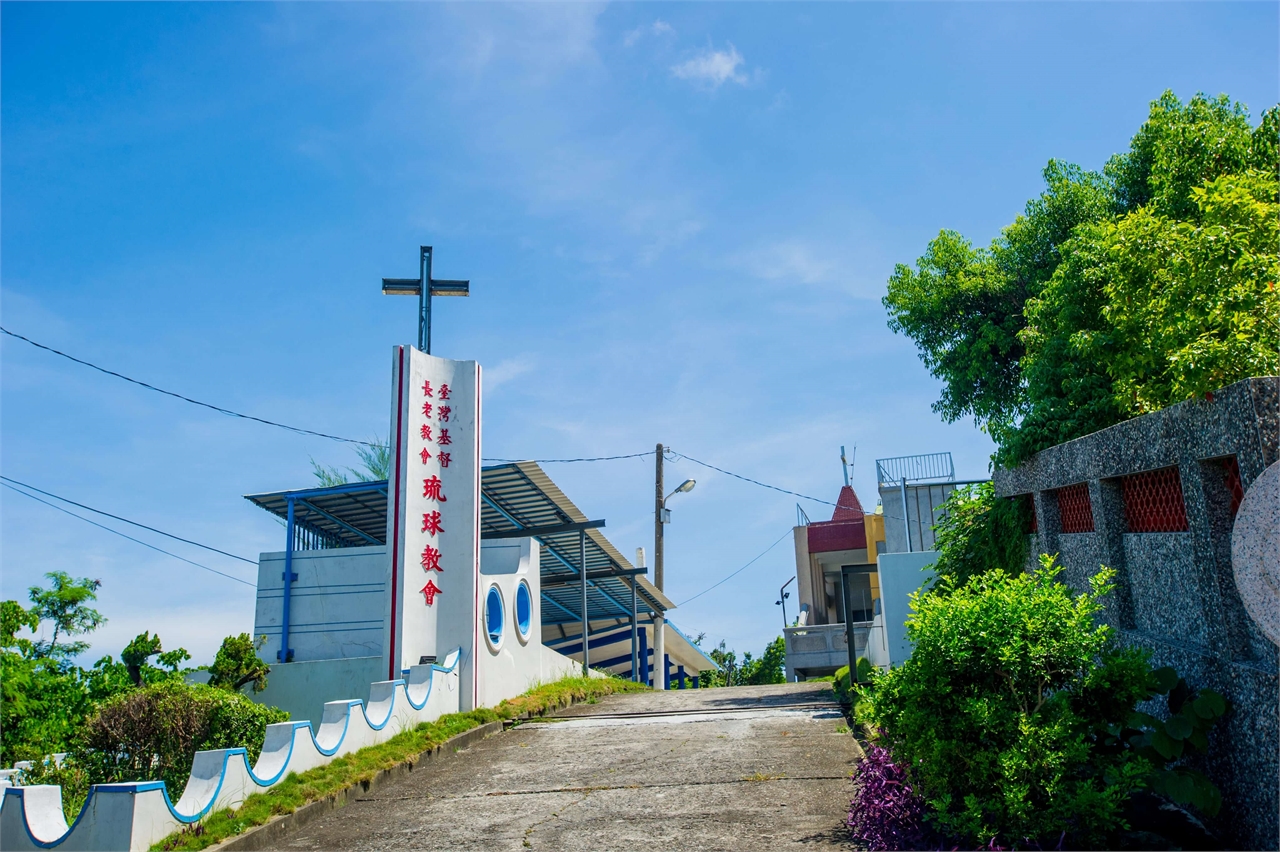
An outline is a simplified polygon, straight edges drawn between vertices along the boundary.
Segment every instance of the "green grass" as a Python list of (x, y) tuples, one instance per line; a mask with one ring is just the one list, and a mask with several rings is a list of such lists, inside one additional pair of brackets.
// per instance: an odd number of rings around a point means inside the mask
[(200, 850), (216, 844), (270, 820), (273, 816), (291, 813), (301, 807), (376, 777), (380, 772), (398, 765), (442, 744), (454, 736), (492, 721), (514, 719), (524, 715), (537, 716), (578, 701), (591, 701), (612, 693), (644, 691), (649, 687), (616, 678), (590, 678), (574, 677), (539, 686), (518, 697), (504, 701), (495, 708), (483, 708), (463, 713), (449, 714), (401, 733), (379, 745), (371, 746), (300, 774), (291, 773), (281, 783), (262, 793), (251, 795), (237, 809), (226, 809), (213, 813), (202, 822), (170, 835), (152, 846), (152, 850)]

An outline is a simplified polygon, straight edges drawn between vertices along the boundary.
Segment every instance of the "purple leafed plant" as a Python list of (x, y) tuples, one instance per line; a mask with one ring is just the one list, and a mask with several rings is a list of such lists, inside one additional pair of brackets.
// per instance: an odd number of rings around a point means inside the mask
[(879, 745), (871, 745), (857, 765), (853, 778), (855, 789), (847, 821), (854, 842), (870, 850), (912, 850), (929, 849), (932, 832), (924, 825), (925, 803), (912, 789), (904, 769), (895, 763), (889, 750)]

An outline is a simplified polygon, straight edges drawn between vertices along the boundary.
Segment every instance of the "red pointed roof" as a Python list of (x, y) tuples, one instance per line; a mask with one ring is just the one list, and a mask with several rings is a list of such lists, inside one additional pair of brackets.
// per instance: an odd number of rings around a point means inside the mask
[(846, 485), (841, 489), (831, 521), (846, 521), (863, 520), (865, 513), (856, 494), (851, 486)]
[(816, 522), (809, 525), (807, 531), (808, 546), (810, 553), (828, 552), (866, 548), (865, 513), (853, 488), (845, 485), (840, 492), (832, 519), (825, 522)]

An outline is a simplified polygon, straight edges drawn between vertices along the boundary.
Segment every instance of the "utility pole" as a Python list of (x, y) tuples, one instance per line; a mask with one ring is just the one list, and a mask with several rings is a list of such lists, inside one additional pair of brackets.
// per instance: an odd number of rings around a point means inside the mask
[(664, 581), (664, 551), (663, 547), (664, 505), (664, 446), (659, 442), (656, 447), (655, 502), (655, 521), (654, 582), (659, 591), (663, 591)]
[[(655, 584), (658, 590), (662, 593), (664, 579), (663, 572), (664, 560), (663, 537), (664, 513), (664, 446), (659, 442), (656, 447), (655, 492), (655, 543), (654, 552)], [(652, 644), (654, 649), (653, 686), (654, 690), (665, 690), (667, 673), (665, 649), (665, 619), (660, 615), (655, 613), (653, 620), (654, 640)]]

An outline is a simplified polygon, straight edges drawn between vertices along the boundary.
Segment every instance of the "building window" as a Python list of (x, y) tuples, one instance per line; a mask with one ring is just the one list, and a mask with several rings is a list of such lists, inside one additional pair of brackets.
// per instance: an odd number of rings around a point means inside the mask
[(499, 588), (495, 585), (490, 587), (486, 597), (485, 606), (485, 613), (486, 635), (491, 650), (495, 652), (500, 648), (504, 631), (504, 605), (502, 595)]
[(521, 580), (516, 590), (514, 611), (517, 634), (522, 644), (528, 641), (532, 624), (532, 599), (530, 590), (526, 581)]
[(1176, 466), (1122, 477), (1120, 481), (1127, 531), (1131, 533), (1180, 532), (1189, 530), (1179, 472)]
[(1087, 483), (1080, 483), (1056, 491), (1061, 525), (1061, 533), (1094, 533), (1094, 521), (1090, 497)]

